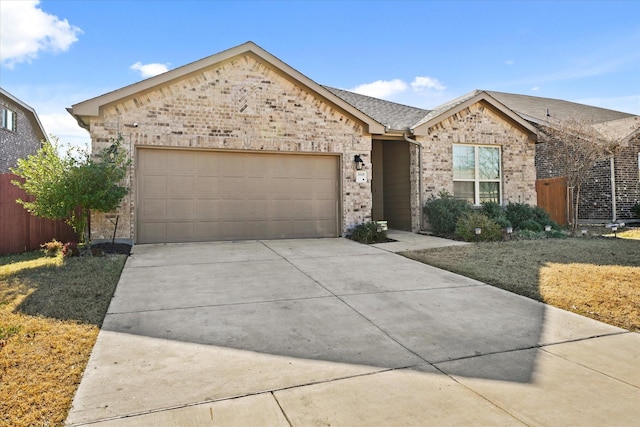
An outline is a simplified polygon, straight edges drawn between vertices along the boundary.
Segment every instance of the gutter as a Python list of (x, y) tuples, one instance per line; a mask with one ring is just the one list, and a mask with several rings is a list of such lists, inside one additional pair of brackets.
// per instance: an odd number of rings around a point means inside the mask
[(420, 221), (419, 232), (423, 230), (424, 223), (423, 198), (423, 188), (422, 165), (422, 151), (423, 147), (421, 143), (415, 140), (408, 137), (406, 133), (403, 133), (403, 137), (405, 141), (418, 147), (418, 169), (419, 167), (418, 176), (419, 198)]

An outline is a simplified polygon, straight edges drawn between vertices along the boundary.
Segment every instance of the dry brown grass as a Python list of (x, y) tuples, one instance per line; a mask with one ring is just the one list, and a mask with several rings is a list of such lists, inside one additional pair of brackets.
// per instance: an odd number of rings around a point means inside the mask
[(402, 254), (410, 258), (473, 278), (484, 282), (567, 310), (634, 331), (640, 331), (640, 241), (627, 239), (599, 238), (571, 238), (564, 240), (558, 239), (485, 243), (420, 251), (412, 251)]
[(39, 252), (19, 255), (0, 257), (0, 358), (0, 426), (57, 426), (63, 424), (90, 354), (125, 260), (125, 256), (110, 256), (101, 258), (85, 257), (63, 260), (59, 258), (45, 258)]

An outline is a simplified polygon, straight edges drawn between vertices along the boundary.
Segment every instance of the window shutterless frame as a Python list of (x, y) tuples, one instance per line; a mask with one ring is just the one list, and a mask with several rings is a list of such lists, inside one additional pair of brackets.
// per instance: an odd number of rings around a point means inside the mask
[(7, 130), (14, 132), (16, 131), (16, 118), (17, 116), (15, 112), (7, 108), (0, 108), (0, 127)]
[(479, 205), (484, 202), (494, 202), (502, 204), (502, 155), (500, 146), (453, 144), (453, 165), (454, 197), (467, 200), (474, 205)]

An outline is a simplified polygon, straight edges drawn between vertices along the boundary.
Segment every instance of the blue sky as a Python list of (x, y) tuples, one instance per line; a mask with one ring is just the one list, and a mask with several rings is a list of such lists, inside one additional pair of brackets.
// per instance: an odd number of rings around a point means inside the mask
[(36, 109), (47, 132), (60, 137), (63, 142), (80, 145), (89, 141), (87, 132), (79, 128), (65, 107), (119, 88), (165, 70), (175, 68), (251, 40), (319, 84), (328, 85), (428, 109), (478, 88), (568, 100), (640, 115), (640, 1), (251, 1), (52, 1), (0, 0), (0, 86)]

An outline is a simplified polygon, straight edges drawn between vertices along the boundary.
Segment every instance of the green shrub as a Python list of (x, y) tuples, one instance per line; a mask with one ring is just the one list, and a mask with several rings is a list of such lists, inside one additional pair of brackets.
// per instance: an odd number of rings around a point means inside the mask
[(471, 210), (469, 203), (464, 200), (456, 199), (446, 191), (441, 191), (437, 197), (433, 196), (429, 197), (425, 204), (424, 209), (434, 234), (442, 236), (450, 236), (454, 234), (458, 220), (464, 214)]
[(520, 223), (529, 219), (533, 219), (534, 216), (531, 208), (529, 205), (522, 203), (513, 203), (509, 202), (505, 208), (505, 214), (507, 218), (511, 223), (513, 227), (517, 229), (521, 228)]
[(505, 210), (501, 205), (495, 202), (483, 202), (482, 205), (482, 212), (486, 214), (486, 215), (500, 226), (500, 228), (504, 229), (512, 226), (511, 222), (507, 219), (506, 215)]
[[(516, 229), (525, 229), (533, 231), (539, 231), (543, 230), (545, 225), (551, 225), (553, 229), (560, 230), (560, 226), (552, 220), (547, 212), (543, 209), (539, 207), (535, 207), (522, 203), (509, 203), (505, 209), (506, 218), (510, 221), (512, 226)], [(532, 223), (535, 222), (537, 226)]]
[[(462, 215), (458, 221), (455, 230), (455, 235), (456, 237), (466, 241), (494, 241), (501, 240), (502, 236), (502, 231), (499, 225), (482, 212), (474, 211)], [(481, 234), (477, 235), (475, 233), (476, 228), (481, 228)]]
[(635, 203), (631, 208), (631, 210), (635, 216), (636, 218), (640, 218), (640, 203)]
[(56, 257), (61, 250), (62, 252), (63, 247), (63, 243), (58, 241), (54, 238), (52, 241), (42, 244), (41, 247), (42, 248), (45, 255), (45, 256), (50, 257)]
[(351, 239), (360, 243), (366, 244), (379, 243), (387, 241), (387, 236), (385, 230), (381, 230), (376, 223), (371, 222), (369, 223), (362, 223), (358, 225), (351, 229), (348, 237)]
[(527, 230), (537, 232), (543, 231), (545, 229), (544, 228), (541, 224), (536, 221), (532, 219), (527, 219), (525, 220), (520, 222), (519, 225), (519, 229), (522, 230)]
[(482, 206), (482, 212), (486, 214), (490, 218), (494, 219), (499, 217), (504, 216), (504, 210), (502, 206), (496, 202), (483, 202), (481, 206)]
[(533, 208), (534, 220), (543, 226), (547, 225), (551, 225), (553, 229), (559, 230), (560, 226), (552, 220), (550, 216), (543, 208), (537, 206)]

